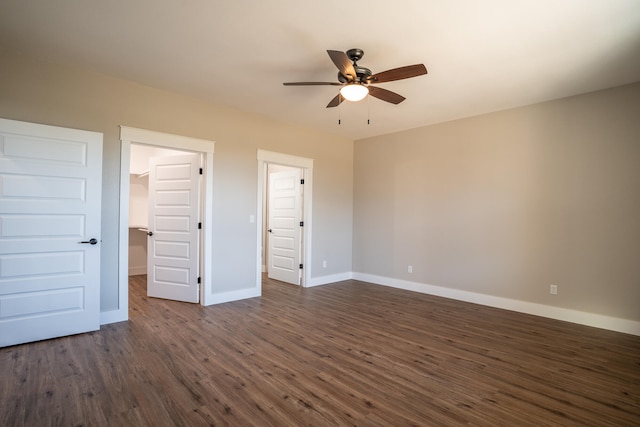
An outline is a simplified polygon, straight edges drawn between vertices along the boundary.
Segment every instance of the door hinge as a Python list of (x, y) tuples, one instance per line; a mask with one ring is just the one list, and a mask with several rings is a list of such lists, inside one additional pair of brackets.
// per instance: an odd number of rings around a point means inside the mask
[(299, 269), (303, 269), (303, 264), (299, 264)]
[(202, 229), (202, 224), (200, 221), (198, 224), (198, 229)]
[(199, 174), (202, 175), (203, 175), (203, 168), (199, 168)]
[(300, 227), (303, 227), (304, 225), (304, 221), (300, 221)]
[(301, 183), (303, 186), (304, 182), (304, 179), (301, 179), (300, 181), (300, 185)]
[(197, 279), (197, 283), (200, 284), (201, 282), (201, 277), (198, 277)]

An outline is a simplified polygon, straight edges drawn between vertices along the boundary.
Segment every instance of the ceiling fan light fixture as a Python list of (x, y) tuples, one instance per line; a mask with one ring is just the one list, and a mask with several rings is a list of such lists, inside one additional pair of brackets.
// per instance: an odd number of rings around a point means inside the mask
[(344, 86), (340, 89), (340, 93), (346, 100), (356, 102), (361, 100), (365, 98), (369, 92), (368, 88), (364, 85), (360, 83), (351, 83)]

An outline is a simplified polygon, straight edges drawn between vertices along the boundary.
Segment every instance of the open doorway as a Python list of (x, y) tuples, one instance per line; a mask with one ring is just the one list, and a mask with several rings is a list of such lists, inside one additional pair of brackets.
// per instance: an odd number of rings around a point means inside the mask
[[(312, 196), (313, 182), (313, 159), (262, 150), (258, 150), (258, 203), (259, 211), (257, 240), (257, 288), (261, 289), (262, 273), (266, 272), (270, 277), (276, 269), (281, 273), (290, 274), (291, 281), (273, 277), (277, 280), (286, 281), (304, 287), (310, 283), (311, 267)], [(287, 208), (285, 214), (280, 216), (281, 223), (274, 224), (273, 219), (269, 220), (269, 209), (273, 207), (274, 201), (269, 202), (269, 180), (270, 172), (274, 174), (281, 174), (280, 187), (285, 192), (281, 207)], [(274, 254), (273, 237), (274, 225), (289, 234), (277, 236), (278, 244), (283, 251), (278, 253), (279, 259), (275, 262), (280, 265), (274, 267), (274, 263), (269, 261), (270, 255)], [(295, 194), (301, 196), (296, 200)], [(295, 207), (298, 202), (301, 208)], [(272, 178), (271, 185), (275, 182)]]
[(120, 132), (121, 146), (121, 160), (119, 228), (119, 236), (118, 249), (119, 253), (118, 288), (118, 305), (117, 309), (102, 314), (101, 323), (111, 323), (128, 319), (129, 242), (130, 225), (129, 218), (129, 200), (131, 172), (131, 148), (132, 144), (151, 146), (174, 150), (186, 151), (199, 154), (202, 160), (203, 170), (200, 192), (202, 201), (201, 208), (201, 236), (199, 261), (200, 265), (200, 304), (207, 305), (214, 303), (214, 296), (212, 290), (212, 260), (210, 255), (212, 251), (213, 185), (213, 166), (214, 142), (205, 140), (124, 126), (121, 126)]

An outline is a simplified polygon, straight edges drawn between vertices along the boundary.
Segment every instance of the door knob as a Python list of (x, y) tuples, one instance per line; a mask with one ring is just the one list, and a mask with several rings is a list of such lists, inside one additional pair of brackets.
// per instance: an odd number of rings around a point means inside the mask
[(152, 231), (148, 231), (147, 234), (149, 236), (153, 236), (154, 233)]
[(272, 233), (272, 229), (270, 229), (266, 230), (270, 233)]
[(98, 243), (97, 239), (93, 238), (89, 239), (91, 240), (85, 241), (83, 241), (77, 242), (83, 244), (87, 244), (96, 245)]

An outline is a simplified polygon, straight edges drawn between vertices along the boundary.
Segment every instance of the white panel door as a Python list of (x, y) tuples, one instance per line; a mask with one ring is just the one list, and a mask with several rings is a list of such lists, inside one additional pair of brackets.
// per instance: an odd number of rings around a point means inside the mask
[(99, 329), (100, 305), (100, 250), (102, 151), (103, 135), (99, 133), (0, 119), (0, 347), (90, 331)]
[(149, 220), (147, 281), (147, 292), (148, 296), (195, 303), (199, 302), (199, 229), (200, 195), (199, 184), (200, 154), (188, 154), (187, 155), (151, 158), (149, 176), (149, 204), (148, 208)]
[(297, 285), (300, 285), (300, 247), (302, 207), (301, 181), (302, 169), (292, 169), (287, 171), (269, 173), (268, 231), (269, 245), (269, 263), (267, 269), (269, 278)]

